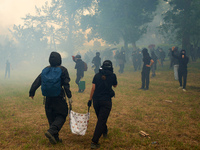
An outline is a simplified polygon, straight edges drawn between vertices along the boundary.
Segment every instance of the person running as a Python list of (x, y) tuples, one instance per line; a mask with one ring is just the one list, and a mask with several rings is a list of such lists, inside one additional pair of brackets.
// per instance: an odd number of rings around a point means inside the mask
[[(181, 50), (180, 54), (181, 55), (177, 56), (174, 54), (174, 50), (172, 50), (172, 56), (178, 60), (179, 64), (178, 73), (178, 77), (180, 85), (179, 89), (181, 89), (185, 92), (186, 92), (186, 88), (187, 76), (187, 65), (189, 61), (189, 59), (186, 55), (186, 51), (185, 50)], [(183, 80), (183, 85), (182, 82), (182, 78)]]
[[(155, 62), (153, 60), (149, 55), (148, 51), (145, 47), (142, 51), (143, 55), (143, 66), (141, 74), (142, 78), (142, 87), (139, 89), (148, 90), (149, 88), (149, 81), (150, 69), (153, 63)], [(146, 89), (145, 87), (146, 84)]]
[(81, 58), (81, 55), (75, 55), (77, 56), (73, 57), (73, 61), (76, 63), (75, 68), (77, 70), (75, 83), (77, 84), (79, 89), (78, 92), (81, 93), (85, 90), (81, 90), (79, 86), (79, 83), (82, 77), (83, 79), (84, 75), (84, 63)]
[[(42, 72), (35, 80), (32, 85), (29, 92), (29, 96), (33, 99), (36, 91), (40, 86), (41, 84), (42, 88), (40, 89), (44, 89), (44, 88), (47, 83), (44, 79), (44, 70), (50, 71), (51, 69), (54, 70), (58, 69), (60, 71), (60, 75), (59, 78), (60, 84), (58, 84), (58, 88), (51, 90), (51, 93), (47, 93), (50, 95), (54, 93), (53, 92), (60, 88), (60, 90), (58, 96), (46, 96), (45, 99), (45, 108), (46, 116), (48, 120), (49, 124), (49, 128), (45, 133), (45, 135), (49, 140), (51, 144), (55, 144), (62, 141), (63, 140), (59, 138), (59, 132), (64, 124), (66, 120), (66, 118), (68, 114), (68, 106), (66, 102), (65, 96), (65, 92), (69, 100), (69, 103), (72, 103), (70, 87), (69, 82), (70, 82), (70, 78), (68, 72), (68, 71), (64, 66), (60, 66), (62, 62), (60, 54), (56, 52), (52, 52), (50, 55), (49, 60), (50, 66), (45, 67)], [(45, 90), (42, 90), (44, 97), (44, 92), (46, 95)], [(58, 73), (57, 71), (56, 74), (52, 73), (55, 75), (59, 74)]]
[(93, 106), (95, 110), (96, 115), (98, 120), (96, 126), (92, 140), (91, 147), (92, 149), (101, 147), (100, 146), (99, 141), (99, 139), (103, 133), (103, 137), (106, 138), (108, 133), (107, 125), (106, 125), (108, 117), (110, 113), (112, 106), (112, 97), (115, 95), (113, 89), (112, 91), (112, 86), (115, 87), (117, 87), (117, 78), (115, 74), (113, 72), (113, 66), (111, 61), (109, 60), (105, 60), (99, 71), (94, 77), (92, 83), (92, 87), (90, 95), (90, 98), (88, 102), (88, 107), (90, 107), (93, 99)]

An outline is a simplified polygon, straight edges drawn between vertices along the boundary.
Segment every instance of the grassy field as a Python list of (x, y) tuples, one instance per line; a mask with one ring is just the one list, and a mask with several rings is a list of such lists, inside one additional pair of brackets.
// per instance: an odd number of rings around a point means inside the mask
[[(131, 149), (135, 150), (156, 149), (167, 149), (171, 150), (176, 149), (200, 149), (200, 59), (196, 62), (190, 62), (188, 69), (187, 93), (177, 89), (179, 85), (178, 81), (174, 81), (173, 70), (168, 69), (168, 62), (164, 68), (158, 67), (157, 76), (150, 79), (150, 89), (147, 91), (138, 90), (141, 86), (141, 75), (140, 71), (134, 72), (132, 66), (126, 65), (125, 74), (117, 74), (118, 66), (115, 70), (118, 80), (118, 86), (115, 90), (116, 96), (113, 100), (112, 110), (107, 123), (109, 128), (108, 139), (100, 139), (101, 149)], [(30, 86), (39, 73), (39, 70), (29, 74), (28, 71), (20, 72), (13, 70), (10, 79), (3, 80), (3, 72), (0, 73), (1, 78), (0, 83), (0, 149), (13, 149), (17, 150), (32, 149), (42, 150), (57, 149), (90, 149), (90, 145), (97, 119), (93, 108), (90, 109), (91, 115), (87, 132), (85, 136), (80, 136), (72, 134), (69, 127), (69, 116), (60, 133), (60, 136), (63, 140), (63, 144), (51, 145), (44, 135), (45, 132), (48, 128), (48, 123), (45, 114), (42, 95), (39, 88), (33, 100), (28, 97)], [(94, 73), (91, 68), (85, 73), (86, 89), (84, 93), (78, 93), (75, 83), (75, 70), (64, 64), (69, 69), (71, 80), (71, 89), (73, 96), (73, 111), (81, 113), (87, 113), (87, 103), (91, 88), (91, 84)], [(142, 130), (150, 135), (147, 137), (143, 137), (138, 133)]]

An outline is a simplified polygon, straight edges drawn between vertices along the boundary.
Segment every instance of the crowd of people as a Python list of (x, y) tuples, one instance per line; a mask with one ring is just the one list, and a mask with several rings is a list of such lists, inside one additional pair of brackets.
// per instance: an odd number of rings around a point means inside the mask
[[(70, 104), (72, 103), (72, 96), (69, 83), (70, 79), (68, 71), (65, 67), (61, 65), (62, 63), (61, 55), (56, 52), (52, 52), (49, 57), (50, 66), (45, 67), (35, 80), (32, 85), (29, 92), (29, 96), (33, 99), (36, 91), (41, 85), (42, 93), (45, 97), (45, 108), (46, 116), (48, 120), (49, 124), (49, 129), (45, 132), (45, 136), (49, 139), (50, 143), (55, 144), (63, 141), (59, 137), (59, 132), (64, 124), (66, 120), (68, 113), (68, 105), (65, 96), (65, 92)], [(91, 62), (94, 70), (94, 76), (92, 82), (92, 86), (87, 105), (89, 108), (93, 104), (94, 109), (97, 117), (97, 122), (91, 142), (91, 148), (100, 148), (99, 140), (102, 135), (106, 139), (108, 132), (108, 128), (106, 124), (112, 107), (112, 97), (116, 94), (111, 87), (117, 87), (117, 77), (113, 70), (113, 64), (111, 60), (106, 60), (101, 63), (102, 61), (100, 52), (96, 52), (96, 56), (93, 57)], [(149, 90), (150, 71), (152, 70), (152, 77), (156, 76), (155, 72), (157, 67), (157, 61), (163, 67), (165, 59), (165, 53), (162, 48), (155, 49), (151, 46), (148, 51), (147, 47), (142, 49), (143, 50), (138, 49), (132, 52), (132, 59), (134, 71), (140, 70), (142, 67), (141, 74), (141, 87), (138, 89), (144, 90)], [(180, 85), (179, 89), (181, 89), (185, 92), (186, 91), (187, 73), (187, 65), (189, 61), (189, 58), (186, 54), (186, 50), (178, 51), (178, 47), (172, 47), (168, 55), (170, 59), (170, 68), (174, 67), (174, 76), (175, 80), (178, 80)], [(72, 57), (72, 58), (75, 63), (75, 69), (77, 70), (75, 83), (79, 86), (80, 81), (84, 76), (85, 67), (85, 63), (82, 59), (80, 54), (77, 55)], [(119, 74), (122, 74), (124, 71), (124, 66), (126, 62), (126, 57), (124, 48), (122, 47), (120, 51), (116, 50), (113, 52), (112, 50), (113, 57), (116, 61), (116, 65), (119, 65)], [(55, 76), (55, 84), (53, 92), (51, 88), (54, 81), (51, 80), (51, 83), (48, 83), (49, 79), (47, 74), (51, 74), (50, 77)], [(60, 91), (55, 90), (55, 86), (57, 86), (60, 90)], [(78, 92), (83, 92), (79, 87)]]

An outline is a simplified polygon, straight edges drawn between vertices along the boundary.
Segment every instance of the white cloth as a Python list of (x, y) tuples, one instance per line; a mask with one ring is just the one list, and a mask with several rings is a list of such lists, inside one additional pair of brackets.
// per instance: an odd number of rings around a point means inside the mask
[(174, 65), (174, 76), (175, 80), (178, 80), (178, 71), (179, 65)]
[(85, 135), (85, 133), (86, 133), (89, 121), (90, 114), (89, 112), (85, 114), (83, 114), (77, 113), (71, 110), (70, 110), (69, 114), (70, 122), (70, 128), (72, 133), (74, 134), (81, 135)]

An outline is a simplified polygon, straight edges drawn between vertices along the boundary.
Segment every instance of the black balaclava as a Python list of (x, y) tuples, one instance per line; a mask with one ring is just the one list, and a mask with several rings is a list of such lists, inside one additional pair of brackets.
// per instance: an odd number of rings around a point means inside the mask
[(182, 55), (186, 56), (186, 51), (185, 50), (181, 50), (180, 54), (182, 57)]
[(62, 62), (61, 57), (61, 55), (57, 52), (51, 52), (49, 59), (49, 62), (52, 67), (60, 66)]
[(104, 70), (107, 70), (113, 72), (113, 68), (112, 63), (110, 60), (106, 60), (102, 63), (104, 64), (100, 67)]
[(150, 56), (149, 55), (148, 50), (145, 48), (143, 48), (142, 52), (144, 57)]

